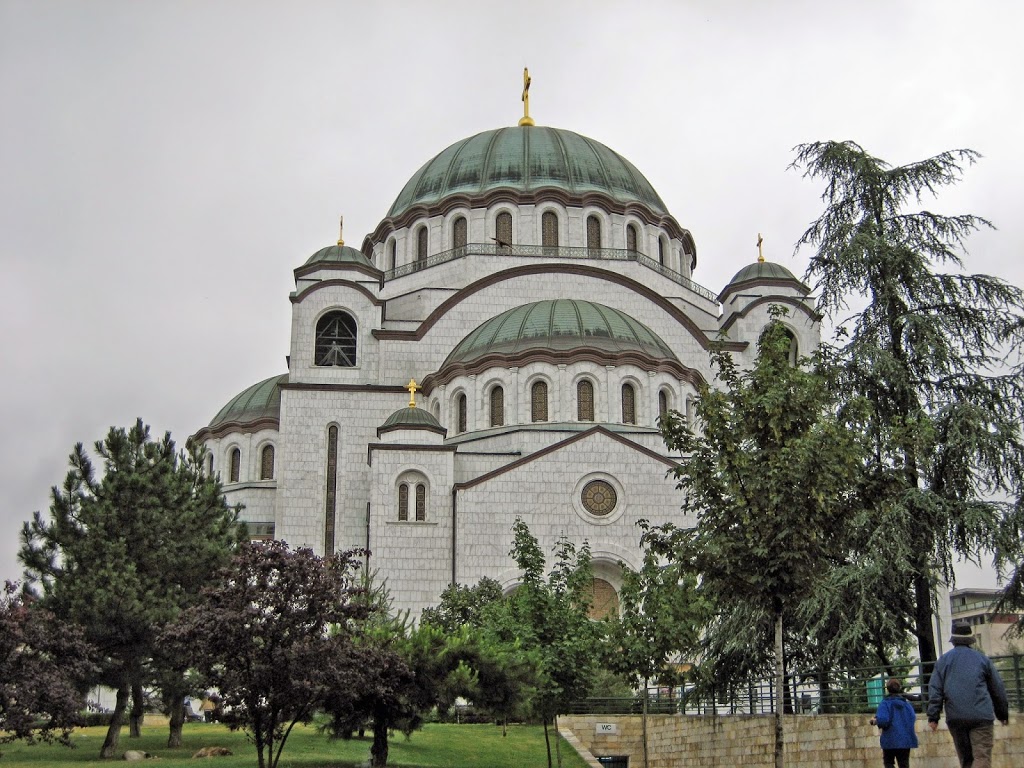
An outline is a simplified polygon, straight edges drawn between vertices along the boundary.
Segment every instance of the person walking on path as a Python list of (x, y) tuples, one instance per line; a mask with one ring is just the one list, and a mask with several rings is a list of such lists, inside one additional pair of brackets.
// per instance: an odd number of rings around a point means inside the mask
[(902, 695), (902, 682), (894, 677), (885, 683), (888, 695), (880, 702), (875, 717), (869, 722), (881, 729), (880, 744), (883, 754), (883, 764), (886, 768), (909, 768), (910, 760), (910, 750), (918, 747), (918, 740), (915, 732), (916, 714), (912, 704)]
[(1008, 725), (1008, 701), (1004, 685), (998, 672), (988, 657), (971, 647), (975, 641), (970, 625), (962, 624), (954, 626), (950, 640), (954, 647), (939, 658), (931, 675), (929, 687), (928, 721), (932, 732), (936, 730), (941, 712), (945, 709), (946, 722), (952, 737), (961, 768), (991, 768), (991, 758), (994, 736), (994, 720), (998, 719), (1004, 725)]

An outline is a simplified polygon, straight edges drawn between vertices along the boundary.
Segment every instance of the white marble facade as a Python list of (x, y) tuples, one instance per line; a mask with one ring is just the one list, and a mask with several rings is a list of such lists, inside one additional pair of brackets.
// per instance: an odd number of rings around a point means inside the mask
[[(391, 210), (358, 249), (340, 245), (323, 249), (296, 269), (288, 373), (242, 392), (199, 432), (231, 503), (241, 503), (254, 533), (318, 551), (368, 547), (371, 567), (386, 580), (396, 608), (419, 613), (452, 581), (469, 585), (488, 575), (511, 589), (518, 578), (509, 554), (512, 521), (521, 516), (549, 553), (559, 537), (588, 542), (594, 555), (596, 591), (620, 588), (622, 567), (639, 564), (637, 519), (688, 525), (668, 471), (674, 463), (655, 426), (662, 409), (690, 410), (701, 382), (712, 381), (708, 345), (723, 331), (734, 354), (749, 363), (771, 304), (784, 304), (797, 350), (804, 353), (818, 344), (818, 322), (806, 287), (781, 266), (765, 262), (744, 266), (718, 296), (694, 282), (697, 260), (693, 237), (667, 211), (641, 174), (610, 149), (565, 130), (520, 127), (482, 133), (444, 149), (409, 181)], [(513, 313), (492, 345), (478, 343), (470, 356), (452, 354), (475, 329), (505, 313), (539, 302), (553, 319), (543, 328)], [(326, 358), (329, 321), (343, 316), (343, 354)], [(412, 415), (405, 386), (412, 378), (421, 385)], [(637, 342), (623, 324), (655, 336), (657, 343)], [(555, 321), (580, 316), (578, 336)], [(494, 402), (499, 387), (502, 404), (495, 419)]]

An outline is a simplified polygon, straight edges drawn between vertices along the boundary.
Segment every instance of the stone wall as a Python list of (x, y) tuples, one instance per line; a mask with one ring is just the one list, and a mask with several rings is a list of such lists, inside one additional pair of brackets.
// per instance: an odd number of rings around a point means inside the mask
[[(674, 768), (678, 766), (768, 768), (773, 766), (773, 717), (761, 715), (702, 716), (652, 715), (648, 717), (649, 768)], [(869, 715), (802, 715), (785, 717), (785, 761), (788, 768), (874, 768), (882, 763), (877, 729), (869, 725)], [(631, 768), (642, 768), (642, 722), (639, 716), (575, 715), (559, 717), (559, 727), (572, 731), (583, 747), (595, 756), (629, 755)], [(920, 747), (913, 751), (911, 763), (917, 768), (957, 768), (958, 764), (950, 736), (943, 723), (935, 733), (931, 732), (923, 716), (918, 716), (917, 728)], [(993, 765), (997, 768), (1009, 768), (1024, 765), (1024, 716), (1012, 714), (1008, 727), (997, 724)]]

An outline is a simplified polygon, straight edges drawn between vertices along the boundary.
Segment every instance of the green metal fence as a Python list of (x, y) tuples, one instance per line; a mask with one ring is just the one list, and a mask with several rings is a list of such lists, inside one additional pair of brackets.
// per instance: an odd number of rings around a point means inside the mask
[[(847, 670), (813, 671), (794, 671), (787, 674), (782, 703), (782, 712), (796, 714), (850, 713), (873, 713), (884, 694), (884, 682), (891, 677), (902, 679), (904, 693), (922, 713), (927, 707), (927, 682), (931, 665), (905, 664), (886, 668), (878, 667)], [(701, 690), (691, 684), (669, 688), (649, 688), (646, 692), (648, 712), (658, 714), (674, 713), (693, 714), (766, 714), (775, 712), (778, 700), (773, 679), (763, 678), (735, 685), (721, 686), (711, 690)], [(1024, 714), (1024, 656), (1018, 655), (991, 657), (1006, 686), (1011, 711)], [(644, 691), (631, 698), (594, 698), (577, 701), (571, 705), (569, 714), (640, 714), (644, 707)]]

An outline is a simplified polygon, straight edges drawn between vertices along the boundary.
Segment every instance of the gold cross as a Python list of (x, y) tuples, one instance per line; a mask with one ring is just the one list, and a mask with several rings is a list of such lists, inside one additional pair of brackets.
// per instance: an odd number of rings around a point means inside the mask
[(410, 396), (409, 407), (416, 408), (415, 392), (420, 389), (415, 380), (410, 378), (410, 382), (404, 387), (410, 392)]
[(524, 67), (523, 80), (523, 87), (521, 99), (524, 105), (524, 115), (518, 123), (519, 126), (532, 126), (536, 124), (529, 114), (529, 91), (531, 80), (528, 69)]
[(763, 239), (760, 232), (758, 234), (757, 245), (759, 254), (758, 257), (758, 262), (762, 264), (765, 260), (763, 254), (762, 247)]
[(337, 243), (338, 246), (344, 246), (343, 233), (343, 223), (344, 217), (341, 215), (339, 223), (339, 237)]

